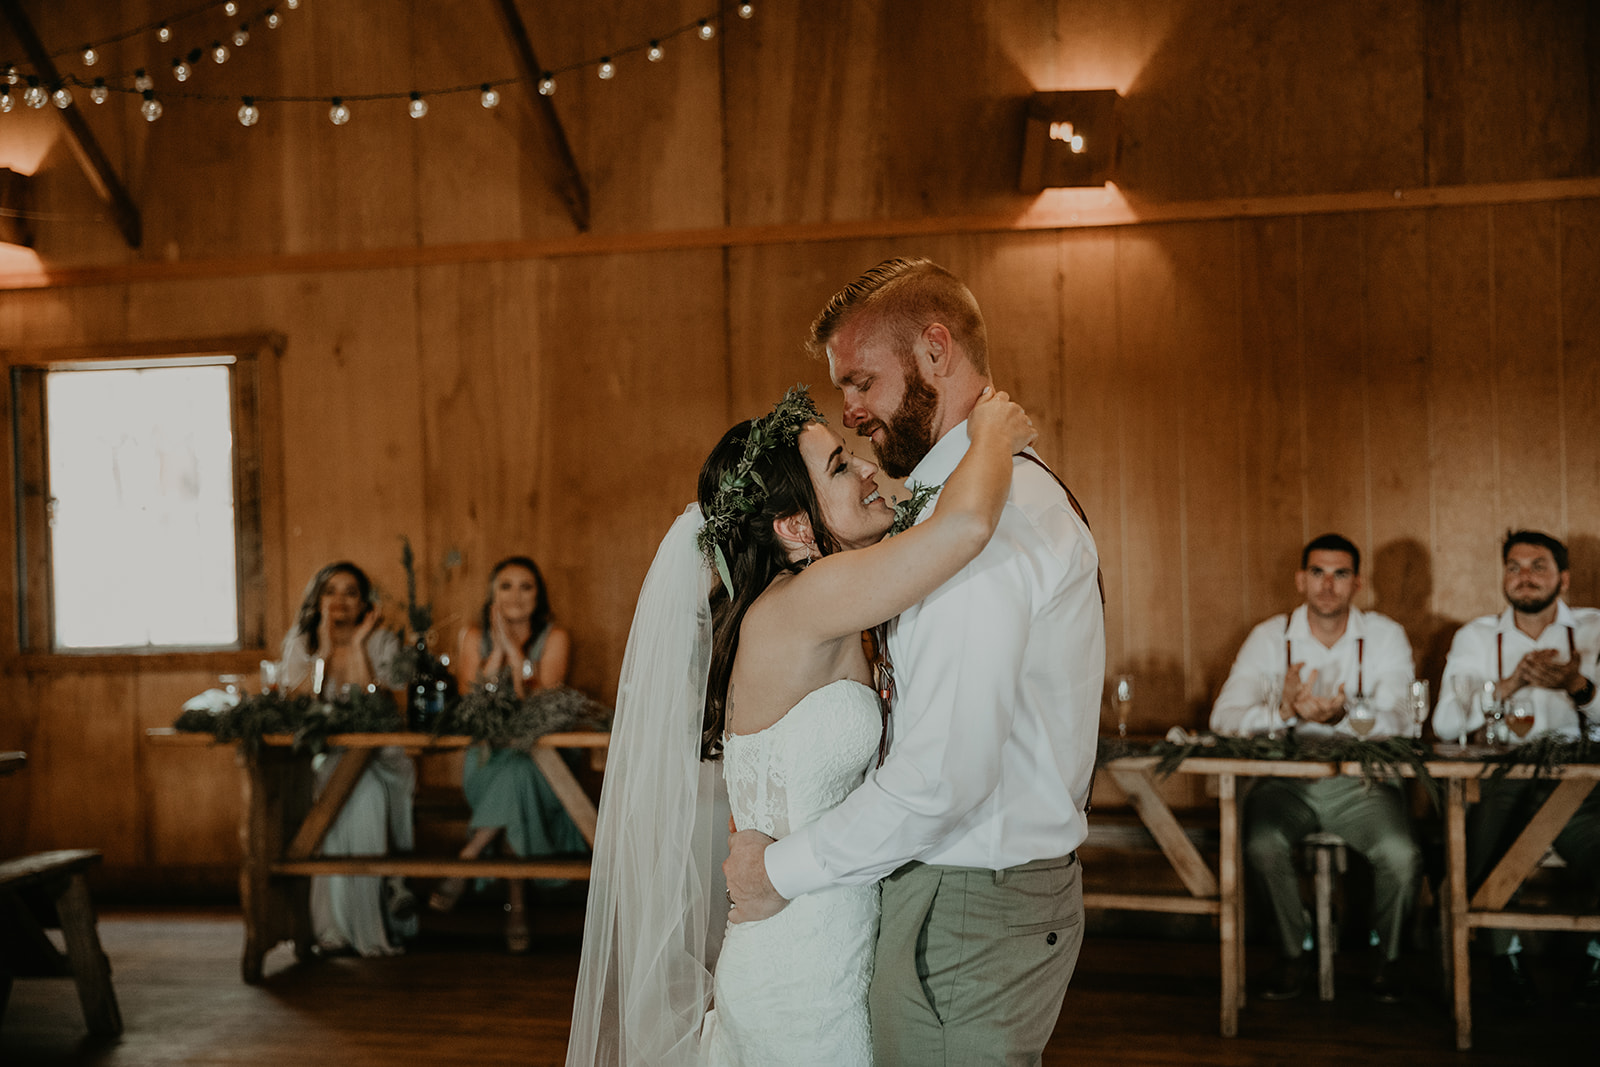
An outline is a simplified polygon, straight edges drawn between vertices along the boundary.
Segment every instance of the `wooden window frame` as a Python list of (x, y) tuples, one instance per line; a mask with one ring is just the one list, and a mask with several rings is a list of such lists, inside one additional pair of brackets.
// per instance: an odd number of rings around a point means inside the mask
[[(10, 606), (0, 614), (0, 646), (10, 667), (28, 671), (110, 671), (146, 669), (253, 670), (260, 659), (275, 655), (267, 650), (268, 634), (282, 632), (284, 603), (281, 432), (277, 365), (286, 344), (282, 335), (258, 334), (185, 340), (25, 349), (0, 349), (5, 368), (4, 401), (11, 432), (4, 435), (5, 482), (9, 567), (0, 567), (0, 593)], [(103, 367), (180, 365), (209, 358), (230, 358), (229, 386), (234, 449), (233, 461), (238, 639), (232, 646), (193, 648), (165, 646), (152, 650), (54, 650), (47, 506), (47, 465), (43, 395), (44, 372), (94, 365)]]

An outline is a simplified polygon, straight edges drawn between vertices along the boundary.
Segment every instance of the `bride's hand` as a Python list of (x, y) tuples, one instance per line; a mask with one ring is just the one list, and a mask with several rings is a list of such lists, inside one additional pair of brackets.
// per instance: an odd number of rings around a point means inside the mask
[(1037, 437), (1037, 432), (1022, 407), (1011, 401), (1007, 393), (989, 387), (984, 390), (969, 416), (969, 433), (975, 444), (995, 434), (1010, 441), (1009, 452), (1018, 453)]

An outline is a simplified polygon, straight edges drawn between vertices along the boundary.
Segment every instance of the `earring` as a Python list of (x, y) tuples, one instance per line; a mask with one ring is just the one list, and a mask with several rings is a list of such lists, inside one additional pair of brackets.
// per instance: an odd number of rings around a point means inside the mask
[(816, 552), (816, 547), (814, 542), (807, 542), (805, 546), (807, 551), (806, 564), (808, 566), (817, 559)]

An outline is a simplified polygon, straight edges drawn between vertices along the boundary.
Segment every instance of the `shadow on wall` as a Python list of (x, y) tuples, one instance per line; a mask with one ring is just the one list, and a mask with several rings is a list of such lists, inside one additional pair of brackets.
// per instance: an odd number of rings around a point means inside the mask
[(1586, 534), (1571, 535), (1567, 540), (1569, 552), (1570, 582), (1566, 597), (1567, 604), (1574, 606), (1600, 607), (1600, 537)]
[(1374, 596), (1373, 610), (1392, 618), (1404, 628), (1412, 645), (1417, 676), (1428, 681), (1436, 696), (1453, 636), (1464, 620), (1452, 619), (1432, 611), (1433, 576), (1431, 556), (1425, 546), (1415, 539), (1403, 538), (1380, 546), (1373, 557), (1369, 580)]

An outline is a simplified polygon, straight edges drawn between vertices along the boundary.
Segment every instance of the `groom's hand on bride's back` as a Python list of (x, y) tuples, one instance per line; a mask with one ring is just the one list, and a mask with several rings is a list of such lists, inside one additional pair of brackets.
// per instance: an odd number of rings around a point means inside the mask
[[(767, 876), (764, 860), (765, 849), (775, 840), (757, 830), (733, 831), (729, 838), (729, 856), (722, 866), (727, 882), (730, 907), (729, 920), (735, 924), (768, 918), (782, 910), (789, 902), (777, 893)], [(734, 827), (730, 818), (730, 831)]]

